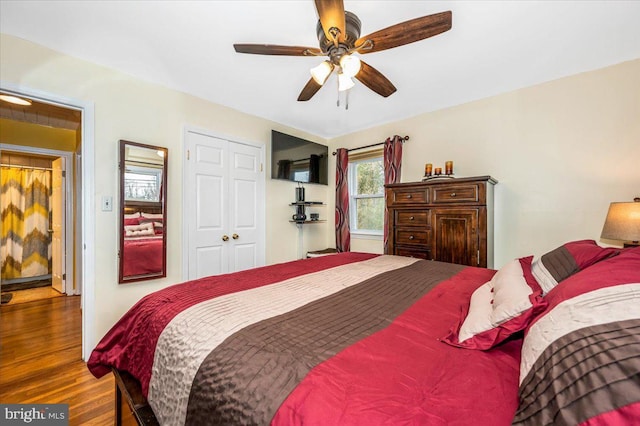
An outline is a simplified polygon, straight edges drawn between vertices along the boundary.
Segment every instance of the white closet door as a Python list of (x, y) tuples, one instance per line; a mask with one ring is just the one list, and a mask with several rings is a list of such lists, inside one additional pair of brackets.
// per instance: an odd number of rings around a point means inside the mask
[(185, 206), (184, 217), (187, 222), (188, 243), (185, 251), (187, 258), (187, 276), (189, 280), (256, 267), (264, 264), (264, 174), (260, 170), (262, 151), (257, 147), (233, 142), (197, 132), (187, 131), (185, 145), (187, 159), (185, 165)]

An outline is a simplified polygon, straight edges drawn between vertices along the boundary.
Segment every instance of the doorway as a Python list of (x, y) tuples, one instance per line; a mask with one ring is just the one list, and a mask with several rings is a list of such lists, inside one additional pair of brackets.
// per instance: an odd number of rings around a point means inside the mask
[[(0, 144), (0, 176), (2, 181), (0, 195), (0, 208), (3, 218), (2, 241), (0, 256), (2, 267), (0, 286), (3, 304), (15, 304), (63, 295), (80, 294), (80, 286), (75, 281), (74, 267), (75, 249), (73, 242), (74, 229), (73, 220), (74, 202), (73, 192), (74, 172), (66, 166), (72, 163), (73, 153), (20, 145)], [(21, 136), (13, 135), (13, 141), (22, 142)], [(3, 126), (12, 127), (12, 123), (2, 122)], [(22, 129), (25, 135), (31, 134), (28, 129)]]
[[(67, 256), (67, 274), (72, 273), (74, 283), (73, 287), (74, 294), (81, 293), (82, 339), (82, 359), (87, 360), (96, 341), (94, 327), (95, 321), (94, 317), (95, 309), (94, 293), (95, 285), (95, 229), (94, 193), (95, 187), (94, 164), (93, 154), (94, 146), (94, 103), (65, 97), (24, 87), (6, 82), (0, 82), (0, 94), (21, 97), (44, 106), (57, 107), (57, 111), (80, 113), (80, 122), (76, 131), (77, 142), (75, 150), (66, 150), (74, 153), (66, 167), (75, 171), (71, 186), (75, 203), (66, 210), (69, 216), (74, 218), (74, 226), (72, 235), (67, 237), (75, 249), (72, 256)], [(3, 120), (0, 134), (2, 143), (13, 140), (12, 136), (24, 134), (20, 131), (7, 133), (6, 129), (15, 127), (5, 125), (8, 121), (22, 123), (29, 120), (36, 120), (41, 128), (58, 128), (65, 118), (49, 114), (31, 114), (25, 110), (20, 111), (0, 100), (0, 120)], [(42, 148), (39, 144), (42, 139), (38, 138), (36, 143), (21, 143), (22, 149), (26, 150)], [(69, 294), (69, 275), (64, 293)], [(70, 226), (64, 232), (70, 232)], [(68, 246), (65, 251), (69, 253)]]

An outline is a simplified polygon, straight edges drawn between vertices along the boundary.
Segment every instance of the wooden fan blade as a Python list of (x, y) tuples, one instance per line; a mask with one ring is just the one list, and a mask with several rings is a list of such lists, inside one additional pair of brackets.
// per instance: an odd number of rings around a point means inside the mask
[(330, 28), (336, 28), (339, 30), (338, 37), (338, 41), (343, 42), (345, 37), (346, 31), (345, 14), (343, 0), (315, 0), (316, 9), (317, 9), (320, 21), (327, 40), (333, 41), (333, 37), (330, 32)]
[(397, 89), (388, 79), (377, 70), (361, 60), (361, 66), (360, 70), (355, 77), (366, 86), (373, 91), (384, 97), (387, 97), (394, 93)]
[(311, 47), (295, 46), (287, 46), (264, 44), (234, 44), (234, 48), (236, 52), (241, 53), (253, 54), (270, 55), (304, 56), (313, 55), (311, 56), (320, 55), (324, 55), (320, 49)]
[(358, 52), (363, 54), (381, 51), (411, 43), (428, 38), (447, 31), (452, 27), (452, 15), (451, 11), (447, 11), (436, 14), (426, 16), (403, 22), (375, 32), (363, 37), (359, 38), (355, 43), (356, 48), (360, 47), (368, 40), (372, 41), (372, 46), (369, 50), (366, 46)]
[(313, 97), (322, 86), (316, 82), (312, 77), (307, 83), (301, 92), (297, 100), (300, 101), (307, 101)]

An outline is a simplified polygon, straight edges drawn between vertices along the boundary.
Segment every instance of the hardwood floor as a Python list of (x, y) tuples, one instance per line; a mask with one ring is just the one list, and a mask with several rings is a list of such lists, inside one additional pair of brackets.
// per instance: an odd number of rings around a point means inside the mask
[[(45, 287), (31, 288), (29, 289), (13, 291), (9, 292), (12, 296), (10, 301), (6, 305), (12, 305), (29, 302), (56, 297), (63, 297), (64, 295), (60, 293), (55, 290), (50, 286)], [(4, 284), (3, 286), (3, 294), (8, 293), (4, 291)]]
[(81, 357), (81, 313), (79, 296), (69, 296), (36, 301), (14, 305), (1, 305), (0, 310), (0, 402), (5, 403), (62, 403), (69, 404), (69, 425), (114, 425), (114, 380), (111, 374), (98, 380), (91, 375)]

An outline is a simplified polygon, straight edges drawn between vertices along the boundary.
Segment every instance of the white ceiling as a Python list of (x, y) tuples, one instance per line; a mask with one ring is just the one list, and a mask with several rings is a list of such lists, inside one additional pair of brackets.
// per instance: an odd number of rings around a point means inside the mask
[(334, 76), (309, 102), (297, 102), (298, 95), (310, 77), (308, 69), (320, 62), (320, 58), (235, 54), (233, 43), (262, 43), (318, 47), (316, 32), (317, 14), (312, 0), (282, 1), (23, 1), (0, 0), (0, 30), (67, 54), (111, 67), (137, 77), (324, 137), (329, 138), (381, 124), (640, 57), (640, 1), (367, 1), (345, 0), (345, 9), (354, 12), (362, 22), (362, 35), (417, 17), (448, 10), (453, 12), (453, 29), (438, 36), (394, 49), (361, 56), (365, 61), (380, 71), (396, 85), (397, 92), (385, 99), (358, 83), (349, 93), (349, 109), (335, 107), (338, 95)]

